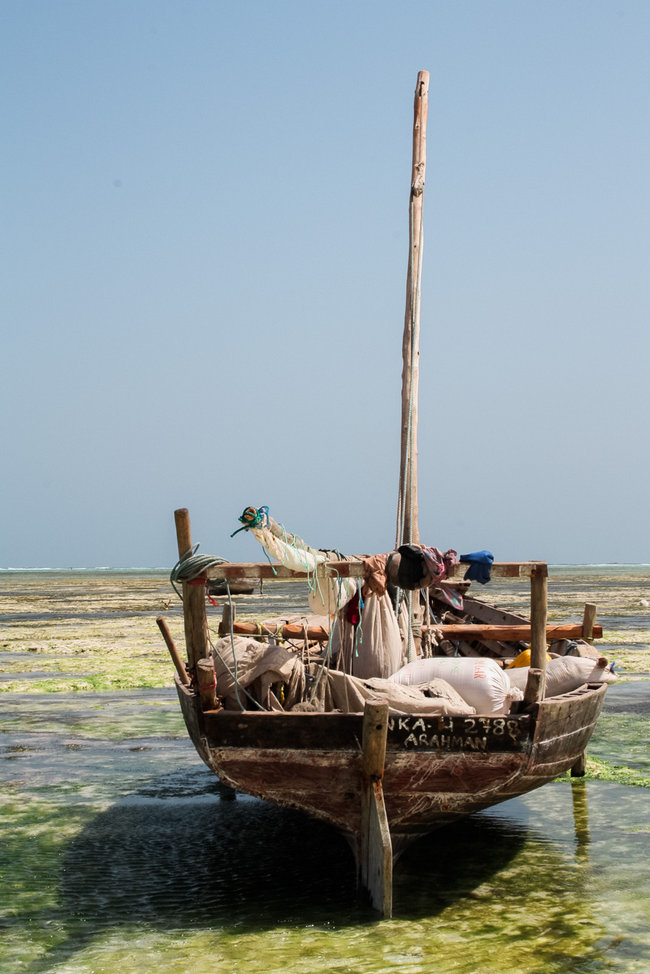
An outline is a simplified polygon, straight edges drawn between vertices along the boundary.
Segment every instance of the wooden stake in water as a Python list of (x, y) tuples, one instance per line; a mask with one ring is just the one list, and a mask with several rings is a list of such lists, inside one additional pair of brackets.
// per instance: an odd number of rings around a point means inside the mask
[(388, 724), (388, 705), (365, 703), (362, 736), (362, 780), (361, 841), (359, 871), (361, 884), (367, 892), (372, 906), (387, 918), (392, 917), (392, 870), (393, 860), (391, 836), (384, 801), (382, 782), (384, 771)]

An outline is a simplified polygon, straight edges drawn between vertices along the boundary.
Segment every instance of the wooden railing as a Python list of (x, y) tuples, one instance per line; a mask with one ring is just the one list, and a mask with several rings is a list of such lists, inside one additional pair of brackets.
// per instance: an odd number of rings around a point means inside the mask
[[(491, 567), (491, 576), (498, 578), (530, 578), (531, 602), (530, 627), (518, 628), (518, 634), (513, 638), (530, 640), (531, 650), (531, 669), (540, 671), (540, 675), (526, 692), (527, 702), (533, 702), (542, 698), (544, 694), (548, 630), (547, 625), (547, 583), (548, 569), (546, 562), (494, 562)], [(226, 563), (210, 567), (205, 574), (206, 579), (295, 579), (306, 578), (308, 573), (265, 562), (252, 563)], [(317, 575), (324, 578), (363, 578), (365, 570), (363, 555), (351, 560), (329, 561), (318, 567)], [(479, 630), (488, 638), (505, 640), (509, 637), (507, 627), (499, 627), (500, 635), (486, 636), (486, 627), (477, 627), (472, 638), (481, 638)], [(453, 579), (463, 577), (469, 566), (464, 563), (459, 563), (449, 571), (447, 578)]]
[[(460, 624), (437, 627), (448, 637), (505, 641), (531, 641), (531, 681), (525, 693), (527, 702), (534, 702), (543, 698), (545, 682), (547, 642), (554, 639), (597, 638), (602, 635), (602, 628), (594, 625), (595, 607), (587, 604), (582, 625), (548, 626), (547, 621), (547, 584), (548, 568), (546, 562), (494, 562), (491, 567), (492, 578), (529, 578), (531, 597), (530, 626), (519, 622), (511, 625)], [(210, 656), (205, 607), (204, 587), (199, 584), (183, 582), (184, 624), (189, 667), (196, 669), (198, 662)], [(298, 571), (266, 561), (251, 563), (224, 563), (208, 567), (198, 581), (245, 579), (304, 579), (308, 577), (307, 571)], [(363, 578), (365, 570), (363, 555), (349, 560), (329, 561), (318, 567), (317, 575), (323, 578)], [(179, 557), (183, 558), (192, 549), (189, 515), (185, 508), (175, 512)], [(299, 626), (284, 626), (282, 634), (286, 638), (306, 638), (316, 641), (325, 641), (329, 636), (328, 631), (320, 626), (305, 630)], [(275, 635), (280, 634), (253, 623), (236, 623), (236, 630), (241, 633)], [(461, 579), (467, 571), (467, 563), (458, 563), (448, 572), (447, 579)]]

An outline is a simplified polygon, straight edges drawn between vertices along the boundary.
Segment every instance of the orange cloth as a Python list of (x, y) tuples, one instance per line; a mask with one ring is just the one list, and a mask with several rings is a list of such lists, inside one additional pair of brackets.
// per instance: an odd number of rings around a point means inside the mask
[(380, 554), (364, 559), (364, 594), (370, 591), (381, 597), (385, 594), (387, 585), (386, 570), (387, 554)]

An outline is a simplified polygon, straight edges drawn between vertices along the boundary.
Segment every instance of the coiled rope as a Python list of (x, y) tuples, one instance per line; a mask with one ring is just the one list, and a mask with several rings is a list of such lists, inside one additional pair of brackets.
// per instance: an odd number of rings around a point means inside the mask
[(212, 566), (227, 563), (227, 559), (210, 555), (197, 555), (196, 553), (200, 545), (197, 543), (181, 557), (171, 570), (170, 577), (170, 582), (182, 602), (182, 593), (177, 586), (176, 582), (190, 582), (202, 576)]

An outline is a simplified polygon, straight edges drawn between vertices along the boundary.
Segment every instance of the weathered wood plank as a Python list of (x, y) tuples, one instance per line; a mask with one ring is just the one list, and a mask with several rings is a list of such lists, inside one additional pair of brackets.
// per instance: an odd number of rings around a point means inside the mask
[(201, 703), (204, 710), (212, 710), (216, 708), (217, 704), (217, 684), (213, 659), (209, 657), (197, 661), (196, 666), (196, 673), (199, 692), (201, 699)]
[(181, 682), (187, 686), (191, 683), (188, 675), (184, 664), (181, 659), (174, 642), (165, 619), (161, 616), (155, 619), (165, 642)]
[(362, 732), (362, 770), (365, 777), (379, 780), (383, 777), (386, 752), (386, 746), (388, 723), (388, 704), (384, 703), (377, 704), (365, 703)]
[(463, 609), (464, 613), (469, 614), (476, 622), (492, 625), (509, 625), (513, 624), (528, 625), (530, 620), (523, 615), (517, 614), (511, 612), (482, 601), (469, 595), (463, 595), (463, 601), (464, 605)]
[[(228, 563), (211, 566), (205, 571), (206, 579), (247, 578), (278, 579), (307, 578), (307, 572), (291, 570), (279, 564), (272, 565), (266, 561), (256, 563)], [(529, 578), (535, 573), (545, 573), (548, 567), (542, 562), (494, 562), (490, 571), (493, 578)], [(364, 577), (364, 564), (360, 556), (359, 560), (337, 561), (328, 561), (318, 570), (328, 577)], [(463, 578), (469, 566), (460, 562), (450, 570), (448, 579), (459, 579)]]
[(388, 704), (365, 703), (363, 720), (361, 767), (362, 767), (361, 824), (359, 874), (361, 884), (368, 893), (371, 905), (386, 917), (392, 916), (392, 849), (390, 832), (381, 782), (384, 774), (388, 721)]
[[(441, 633), (444, 638), (455, 640), (481, 640), (506, 642), (531, 641), (531, 624), (501, 625), (477, 624), (432, 625), (422, 625), (422, 633), (430, 630)], [(240, 622), (233, 625), (234, 634), (266, 637), (273, 636), (285, 639), (305, 639), (316, 642), (326, 642), (329, 638), (329, 630), (322, 627), (304, 627), (294, 624), (277, 627), (262, 623)], [(546, 629), (546, 642), (563, 639), (582, 639), (583, 629), (579, 623), (569, 625), (548, 625)], [(602, 638), (602, 626), (592, 626), (592, 638)], [(219, 633), (224, 634), (230, 633), (230, 626), (222, 622), (219, 627)]]
[[(306, 750), (321, 751), (325, 744), (328, 751), (348, 749), (359, 754), (362, 739), (363, 725), (361, 714), (241, 712), (220, 710), (203, 712), (204, 733), (210, 746), (222, 748), (262, 748), (266, 750)], [(409, 715), (388, 715), (387, 751), (413, 751), (481, 753), (525, 750), (531, 733), (531, 717), (526, 714), (500, 716), (448, 715), (438, 717)]]
[(361, 841), (360, 882), (367, 892), (372, 906), (386, 918), (392, 917), (392, 878), (393, 860), (391, 836), (381, 781), (371, 780), (365, 784), (362, 802), (361, 825)]
[(530, 666), (524, 691), (523, 706), (530, 706), (541, 700), (544, 694), (543, 681), (543, 674), (538, 668)]
[[(546, 666), (547, 644), (546, 630), (547, 626), (547, 572), (536, 571), (531, 576), (531, 634), (530, 638), (531, 652), (531, 670), (536, 669), (540, 671), (541, 679), (536, 687), (537, 699), (541, 700), (544, 696), (546, 680)], [(530, 681), (525, 693), (532, 692), (533, 685)]]
[(529, 714), (500, 716), (448, 715), (437, 717), (410, 715), (390, 715), (388, 721), (388, 750), (420, 751), (485, 753), (510, 751), (516, 753), (526, 750), (530, 741), (531, 724)]
[[(523, 625), (515, 625), (458, 624), (429, 627), (437, 631), (441, 631), (446, 638), (495, 640), (504, 642), (523, 641), (531, 641), (532, 629), (531, 624)], [(546, 625), (546, 642), (565, 638), (570, 639), (582, 638), (584, 628), (579, 624), (570, 624), (566, 625)], [(602, 626), (592, 626), (592, 638), (602, 638)], [(423, 631), (429, 628), (423, 625)]]
[(592, 642), (593, 638), (595, 638), (594, 633), (595, 628), (594, 624), (595, 620), (597, 607), (594, 603), (585, 603), (583, 615), (583, 627), (584, 639), (588, 642)]

